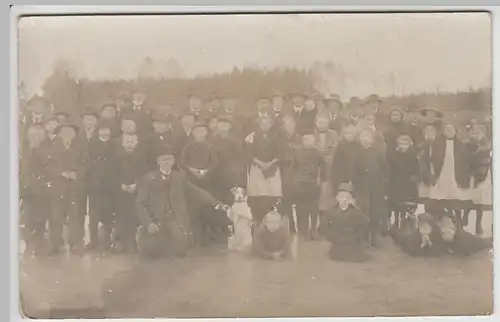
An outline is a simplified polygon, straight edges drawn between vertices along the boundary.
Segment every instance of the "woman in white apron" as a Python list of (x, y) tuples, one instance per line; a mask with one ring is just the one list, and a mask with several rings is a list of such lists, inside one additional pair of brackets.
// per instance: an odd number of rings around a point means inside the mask
[(252, 210), (253, 216), (258, 224), (262, 219), (282, 197), (281, 163), (286, 143), (281, 133), (273, 128), (274, 121), (272, 117), (264, 116), (258, 120), (259, 127), (256, 131), (249, 134), (245, 140), (248, 154), (247, 173), (247, 187), (248, 203)]

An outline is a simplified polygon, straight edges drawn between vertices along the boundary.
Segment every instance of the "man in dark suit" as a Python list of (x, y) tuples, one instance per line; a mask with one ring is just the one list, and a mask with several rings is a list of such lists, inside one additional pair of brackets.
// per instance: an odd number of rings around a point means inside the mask
[(147, 110), (146, 104), (146, 95), (142, 92), (138, 91), (133, 93), (132, 98), (132, 106), (124, 108), (122, 112), (122, 116), (130, 116), (134, 118), (136, 122), (136, 130), (139, 137), (146, 135), (151, 132), (152, 128), (151, 122), (150, 111)]
[[(77, 131), (77, 136), (75, 139), (79, 148), (84, 153), (88, 154), (89, 152), (91, 143), (94, 141), (97, 135), (97, 124), (98, 114), (90, 109), (86, 109), (81, 115), (81, 119), (82, 127), (81, 131)], [(87, 178), (82, 178), (81, 183), (82, 184), (81, 191), (81, 199), (79, 202), (80, 212), (84, 217), (87, 213), (87, 206), (89, 198), (89, 184)]]
[(305, 107), (306, 96), (299, 93), (295, 93), (291, 95), (292, 106), (292, 110), (291, 112), (295, 120), (297, 133), (301, 133), (305, 131), (307, 127), (307, 114)]
[[(192, 225), (186, 205), (194, 199), (199, 200), (211, 207), (227, 211), (228, 207), (218, 202), (207, 192), (197, 187), (188, 181), (183, 173), (172, 169), (175, 162), (174, 150), (162, 146), (157, 153), (157, 160), (158, 168), (142, 177), (138, 186), (138, 194), (136, 202), (136, 210), (141, 222), (141, 226), (138, 233), (138, 248), (141, 253), (147, 256), (160, 256), (169, 252), (178, 257), (184, 257), (187, 253), (192, 237)], [(222, 212), (220, 216), (226, 216)]]

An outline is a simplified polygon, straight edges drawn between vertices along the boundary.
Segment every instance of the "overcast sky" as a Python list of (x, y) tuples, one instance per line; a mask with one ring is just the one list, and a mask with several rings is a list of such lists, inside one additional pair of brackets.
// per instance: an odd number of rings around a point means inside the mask
[[(242, 67), (253, 64), (266, 67), (287, 66), (309, 67), (316, 60), (329, 60), (343, 66), (351, 80), (347, 94), (364, 96), (374, 91), (384, 95), (403, 92), (408, 93), (439, 89), (453, 91), (470, 87), (489, 86), (491, 69), (491, 36), (489, 15), (480, 13), (458, 13), (454, 14), (349, 14), (309, 15), (263, 15), (149, 16), (49, 17), (23, 18), (19, 24), (19, 47), (20, 79), (26, 83), (28, 91), (35, 91), (51, 72), (54, 61), (61, 58), (75, 64), (79, 75), (91, 78), (134, 78), (143, 59), (147, 56), (166, 59), (175, 58), (181, 65), (186, 76), (229, 70), (234, 66)], [(391, 73), (395, 75), (396, 86), (388, 80)]]

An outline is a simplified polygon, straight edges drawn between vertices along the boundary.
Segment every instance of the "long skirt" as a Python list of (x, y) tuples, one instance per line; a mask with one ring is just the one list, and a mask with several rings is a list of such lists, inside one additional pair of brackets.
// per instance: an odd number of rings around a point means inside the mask
[(266, 177), (261, 169), (256, 165), (252, 164), (248, 172), (247, 181), (247, 196), (261, 196), (278, 197), (282, 197), (282, 189), (281, 172), (279, 167), (276, 168), (274, 175)]
[(477, 205), (492, 206), (492, 184), (491, 171), (488, 171), (487, 177), (484, 182), (479, 183), (477, 187), (470, 190), (471, 195), (471, 199), (473, 203)]

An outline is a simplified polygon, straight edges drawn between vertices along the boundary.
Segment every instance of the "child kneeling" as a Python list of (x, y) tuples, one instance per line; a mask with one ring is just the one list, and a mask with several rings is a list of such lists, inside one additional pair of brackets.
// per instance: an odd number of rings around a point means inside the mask
[(354, 206), (354, 201), (352, 196), (353, 190), (352, 185), (345, 183), (340, 184), (336, 198), (337, 202), (335, 206), (329, 211), (325, 215), (322, 225), (321, 232), (331, 244), (329, 254), (330, 260), (350, 262), (364, 262), (370, 260), (371, 256), (367, 252), (367, 243), (366, 232), (368, 224), (367, 218), (363, 215), (359, 209)]
[(255, 232), (253, 240), (253, 248), (254, 256), (264, 259), (284, 259), (291, 258), (291, 240), (289, 218), (281, 215), (275, 209), (266, 215), (262, 221), (259, 228)]

